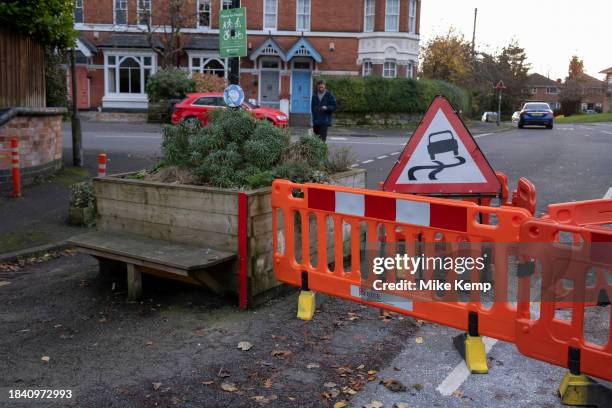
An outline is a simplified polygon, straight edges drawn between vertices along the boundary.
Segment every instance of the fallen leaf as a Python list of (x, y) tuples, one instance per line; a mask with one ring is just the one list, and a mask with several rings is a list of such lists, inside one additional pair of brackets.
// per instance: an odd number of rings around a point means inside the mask
[(250, 398), (256, 401), (256, 402), (260, 402), (260, 403), (265, 401), (267, 399), (263, 396), (255, 396)]
[(272, 379), (266, 379), (263, 383), (264, 388), (271, 388), (273, 384)]
[(329, 388), (333, 388), (337, 386), (337, 384), (333, 382), (326, 382), (324, 385), (324, 387)]
[(149, 341), (144, 344), (147, 346), (152, 346), (154, 343), (151, 341)]
[(363, 407), (366, 408), (382, 408), (384, 404), (379, 401), (373, 400), (369, 403), (364, 405)]
[(6, 281), (0, 281), (0, 287), (10, 285), (11, 283), (12, 282)]
[(423, 337), (418, 336), (418, 337), (415, 338), (415, 343), (420, 344), (424, 343), (423, 342)]
[(203, 380), (205, 381), (201, 381), (201, 384), (205, 385), (209, 385), (214, 384), (214, 381), (212, 380)]
[(50, 359), (50, 357), (48, 356), (42, 356), (41, 359), (43, 362), (48, 363), (49, 363)]
[(231, 383), (222, 383), (221, 385), (221, 389), (228, 392), (234, 392), (238, 390), (238, 388), (235, 384)]
[(346, 386), (342, 388), (342, 392), (345, 394), (349, 395), (353, 395), (357, 394), (357, 391), (352, 388), (348, 386)]
[(153, 382), (152, 385), (154, 390), (158, 390), (161, 387), (162, 383), (160, 382)]
[(363, 364), (361, 364), (355, 368), (358, 370), (363, 370), (361, 369), (365, 368), (365, 365)]
[(333, 408), (344, 408), (348, 407), (348, 402), (344, 400), (343, 400), (336, 402), (333, 406)]
[(415, 389), (417, 391), (419, 391), (423, 389), (425, 387), (422, 384), (418, 383), (414, 384), (413, 383), (412, 388)]
[(455, 396), (456, 397), (463, 397), (464, 393), (465, 392), (458, 390), (454, 390), (456, 391), (453, 391), (451, 395)]
[(306, 365), (307, 369), (311, 369), (320, 368), (320, 364), (316, 363), (310, 363)]
[(195, 336), (199, 337), (203, 337), (205, 334), (203, 330), (196, 330), (194, 333)]
[(241, 351), (246, 351), (250, 350), (253, 346), (250, 342), (244, 341), (242, 341), (238, 343), (238, 349), (243, 350)]
[(331, 399), (336, 398), (339, 394), (340, 396), (340, 392), (337, 388), (333, 388), (323, 393), (322, 396), (326, 399)]
[(393, 405), (393, 408), (408, 408), (408, 404), (403, 402), (398, 402)]
[(406, 391), (406, 387), (405, 385), (394, 378), (388, 378), (380, 381), (386, 388), (393, 392), (404, 392)]
[(271, 352), (271, 355), (280, 358), (285, 357), (293, 353), (289, 350), (281, 349), (276, 349)]

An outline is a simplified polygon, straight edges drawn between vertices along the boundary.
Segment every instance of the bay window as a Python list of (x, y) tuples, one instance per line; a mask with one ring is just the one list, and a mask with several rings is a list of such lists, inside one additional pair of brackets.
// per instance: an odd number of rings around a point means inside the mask
[(395, 61), (385, 61), (383, 67), (383, 77), (386, 78), (395, 78), (397, 75), (397, 65)]
[(105, 60), (106, 94), (115, 94), (136, 95), (145, 96), (145, 86), (148, 80), (155, 70), (155, 65), (156, 59), (155, 54), (141, 55), (106, 54)]

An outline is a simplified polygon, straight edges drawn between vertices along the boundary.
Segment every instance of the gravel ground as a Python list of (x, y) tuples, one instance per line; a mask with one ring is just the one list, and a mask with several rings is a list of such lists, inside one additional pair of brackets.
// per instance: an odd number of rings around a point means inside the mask
[[(231, 300), (218, 298), (197, 288), (145, 275), (144, 290), (146, 298), (139, 302), (127, 302), (123, 276), (98, 275), (96, 260), (69, 251), (58, 258), (37, 259), (22, 266), (0, 268), (0, 280), (11, 283), (0, 288), (0, 388), (55, 388), (72, 389), (76, 398), (68, 402), (19, 402), (14, 406), (135, 407), (173, 406), (190, 407), (325, 407), (346, 399), (370, 382), (380, 380), (375, 372), (385, 367), (401, 350), (418, 327), (412, 319), (395, 316), (381, 320), (378, 310), (331, 298), (323, 299), (314, 320), (306, 323), (295, 318), (297, 294), (293, 293), (256, 309), (244, 312), (238, 310)], [(253, 344), (248, 351), (238, 350), (237, 344), (244, 341)]]

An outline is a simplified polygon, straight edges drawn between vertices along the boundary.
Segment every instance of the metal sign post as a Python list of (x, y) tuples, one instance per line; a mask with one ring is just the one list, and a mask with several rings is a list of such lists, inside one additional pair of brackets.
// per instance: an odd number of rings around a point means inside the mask
[(240, 8), (240, 0), (232, 0), (231, 8), (226, 10), (221, 10), (219, 26), (220, 27), (219, 42), (220, 56), (224, 58), (229, 58), (229, 80), (230, 84), (239, 84), (239, 68), (240, 58), (247, 55), (246, 11), (246, 8)]
[(497, 122), (497, 126), (500, 126), (501, 114), (501, 108), (502, 96), (503, 90), (507, 88), (506, 87), (503, 82), (501, 79), (496, 86), (495, 89), (499, 91), (498, 107)]

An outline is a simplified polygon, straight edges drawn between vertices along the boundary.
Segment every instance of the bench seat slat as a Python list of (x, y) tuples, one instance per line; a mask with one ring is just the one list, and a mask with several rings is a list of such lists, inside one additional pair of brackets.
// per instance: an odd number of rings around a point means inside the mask
[(146, 263), (164, 265), (181, 270), (190, 271), (201, 270), (235, 258), (235, 254), (216, 250), (211, 248), (201, 248), (138, 236), (112, 233), (100, 231), (94, 231), (71, 238), (68, 242), (74, 246), (95, 251), (99, 253), (107, 253), (129, 258), (140, 260)]

